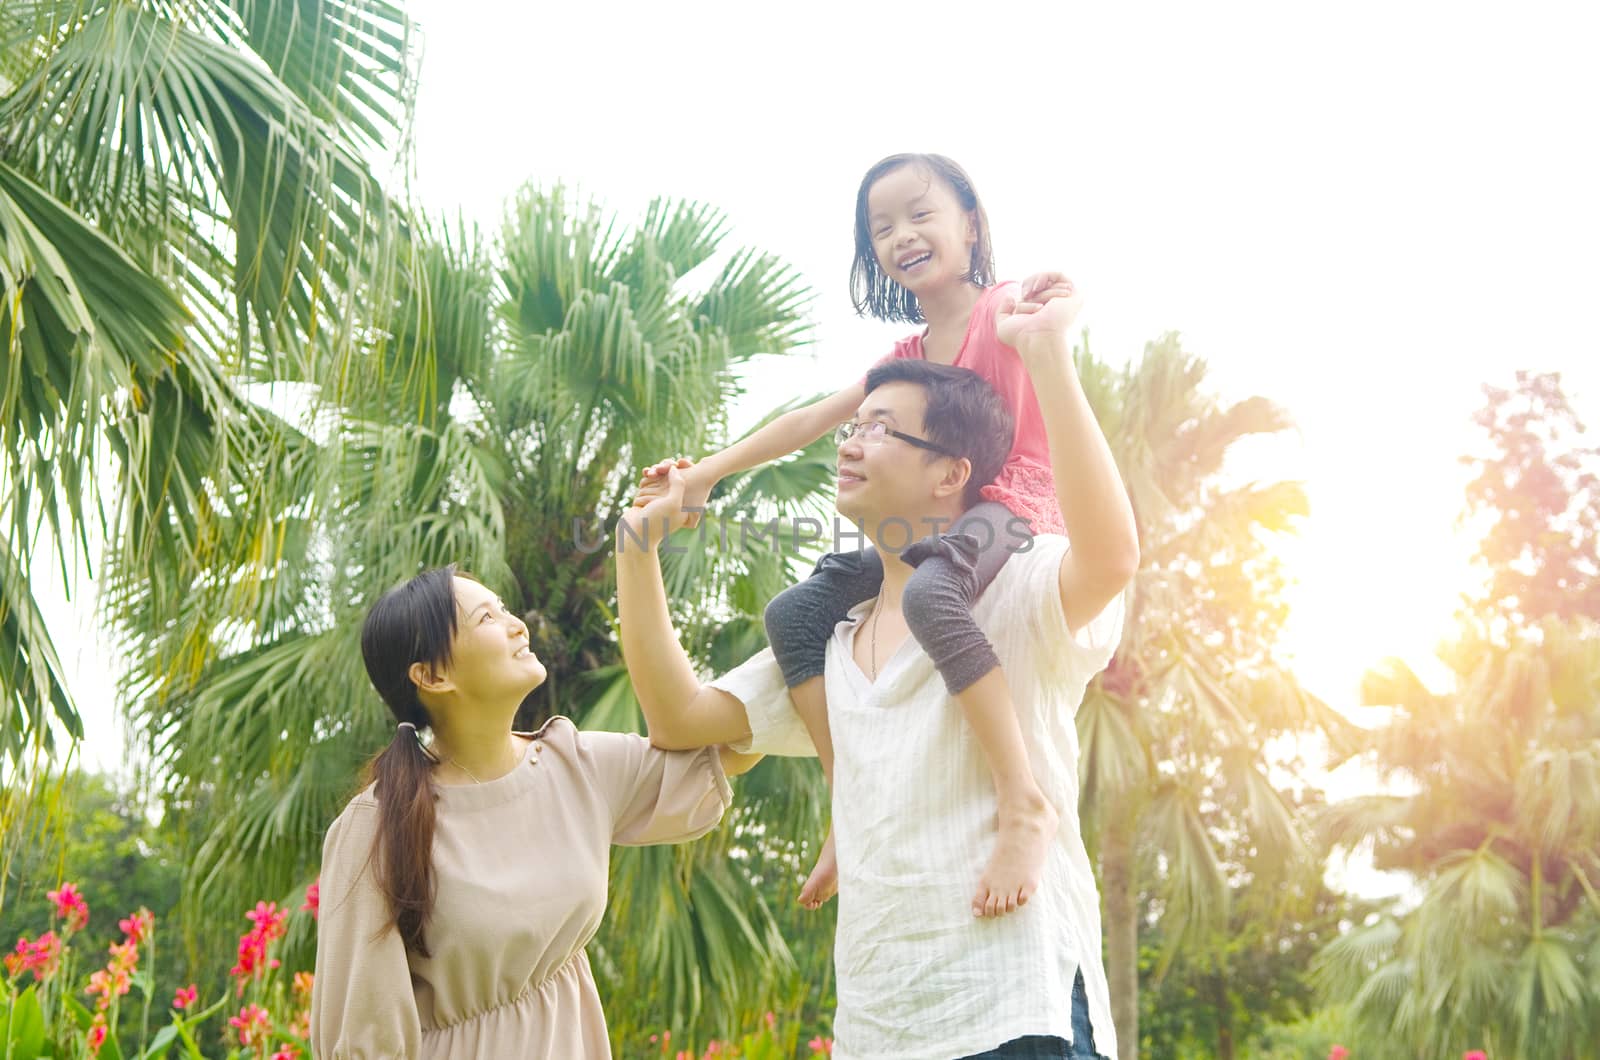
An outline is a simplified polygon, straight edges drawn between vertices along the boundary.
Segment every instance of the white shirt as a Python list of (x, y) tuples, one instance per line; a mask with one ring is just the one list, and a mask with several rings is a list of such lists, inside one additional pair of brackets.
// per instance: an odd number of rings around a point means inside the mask
[[(1075, 973), (1083, 972), (1097, 1049), (1113, 1060), (1117, 1055), (1101, 948), (1099, 899), (1078, 821), (1078, 745), (1074, 716), (1090, 679), (1107, 664), (1120, 638), (1123, 610), (1120, 596), (1074, 638), (1061, 608), (1058, 576), (1066, 538), (1043, 534), (1029, 551), (1013, 555), (973, 608), (975, 619), (995, 648), (1014, 698), (1035, 777), (1061, 818), (1040, 889), (1023, 909), (996, 919), (975, 919), (969, 903), (996, 838), (994, 784), (980, 747), (927, 654), (908, 636), (871, 683), (852, 658), (852, 634), (872, 604), (861, 604), (837, 628), (828, 648), (825, 681), (835, 755), (833, 817), (839, 872), (839, 904), (835, 951), (837, 1002), (834, 1060), (952, 1060), (1031, 1034), (1072, 1039), (1071, 1010)], [(793, 755), (815, 754), (768, 649), (712, 684), (741, 699), (749, 716), (753, 736), (747, 751)]]

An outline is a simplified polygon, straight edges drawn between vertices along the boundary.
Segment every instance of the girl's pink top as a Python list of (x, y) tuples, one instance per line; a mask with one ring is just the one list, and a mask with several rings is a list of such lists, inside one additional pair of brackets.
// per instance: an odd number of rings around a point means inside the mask
[[(1010, 284), (998, 284), (985, 290), (970, 315), (967, 331), (954, 365), (975, 371), (993, 386), (1015, 419), (1016, 431), (1013, 447), (995, 482), (982, 488), (982, 497), (1002, 504), (1015, 514), (1027, 520), (1035, 534), (1066, 534), (1056, 494), (1043, 419), (1031, 382), (1017, 351), (998, 340), (994, 314), (1001, 295)], [(925, 359), (922, 332), (900, 340), (882, 361), (904, 358)]]

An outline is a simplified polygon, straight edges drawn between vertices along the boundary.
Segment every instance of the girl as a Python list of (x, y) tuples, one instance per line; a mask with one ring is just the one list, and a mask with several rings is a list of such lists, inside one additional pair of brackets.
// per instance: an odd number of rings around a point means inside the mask
[(559, 716), (533, 734), (510, 731), (518, 705), (547, 675), (528, 645), (528, 629), (488, 588), (448, 567), (425, 572), (389, 592), (371, 608), (361, 634), (368, 675), (395, 719), (394, 738), (370, 766), (371, 781), (332, 823), (324, 847), (311, 1037), (315, 1054), (328, 1060), (386, 1057), (458, 1058), (508, 1056), (561, 1060), (612, 1056), (603, 1014), (584, 949), (606, 908), (609, 847), (685, 841), (707, 832), (720, 818), (732, 797), (725, 776), (755, 761), (711, 748), (665, 753), (635, 735), (581, 731)]
[[(1049, 299), (1075, 297), (1071, 282), (1058, 273), (1037, 274), (1018, 285), (995, 285), (986, 214), (965, 172), (953, 160), (933, 154), (898, 154), (869, 168), (857, 192), (851, 289), (858, 312), (882, 319), (927, 324), (921, 332), (901, 340), (887, 358), (912, 357), (973, 369), (994, 386), (1014, 415), (1017, 430), (1012, 452), (996, 480), (951, 532), (931, 536), (908, 547), (903, 557), (917, 569), (905, 591), (903, 609), (912, 633), (936, 665), (986, 754), (999, 798), (998, 838), (971, 902), (975, 916), (992, 916), (1016, 910), (1035, 892), (1057, 818), (1033, 777), (1014, 707), (993, 649), (970, 617), (971, 602), (992, 580), (1010, 553), (1028, 547), (1028, 533), (1063, 533), (1039, 406), (1017, 352), (998, 341), (995, 315), (1004, 305), (1026, 313)], [(831, 786), (832, 754), (822, 683), (826, 642), (850, 608), (878, 593), (882, 560), (871, 551), (825, 556), (811, 577), (774, 598), (764, 615), (769, 639)], [(875, 444), (916, 444), (881, 425), (847, 423), (866, 395), (861, 381), (830, 397), (779, 417), (752, 435), (686, 470), (686, 506), (701, 507), (720, 478), (796, 451), (837, 427), (841, 443), (862, 428)], [(813, 909), (837, 890), (831, 831), (799, 900)]]

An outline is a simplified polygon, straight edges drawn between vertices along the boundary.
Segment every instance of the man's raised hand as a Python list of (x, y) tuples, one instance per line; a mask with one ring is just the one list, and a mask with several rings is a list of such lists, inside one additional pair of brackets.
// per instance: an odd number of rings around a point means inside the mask
[(1082, 298), (1069, 278), (1060, 272), (1035, 273), (1023, 281), (1016, 296), (1003, 299), (997, 309), (996, 318), (997, 337), (1005, 344), (1024, 352), (1040, 340), (1064, 335), (1076, 318), (1082, 306)]

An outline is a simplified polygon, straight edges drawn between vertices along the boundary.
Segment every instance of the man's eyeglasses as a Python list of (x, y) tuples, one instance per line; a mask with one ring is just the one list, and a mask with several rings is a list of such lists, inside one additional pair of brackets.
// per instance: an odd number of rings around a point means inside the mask
[(834, 435), (835, 447), (840, 447), (858, 435), (862, 445), (881, 445), (887, 436), (897, 438), (916, 447), (960, 460), (959, 455), (942, 446), (910, 434), (889, 428), (885, 423), (874, 421), (846, 421), (837, 427)]

